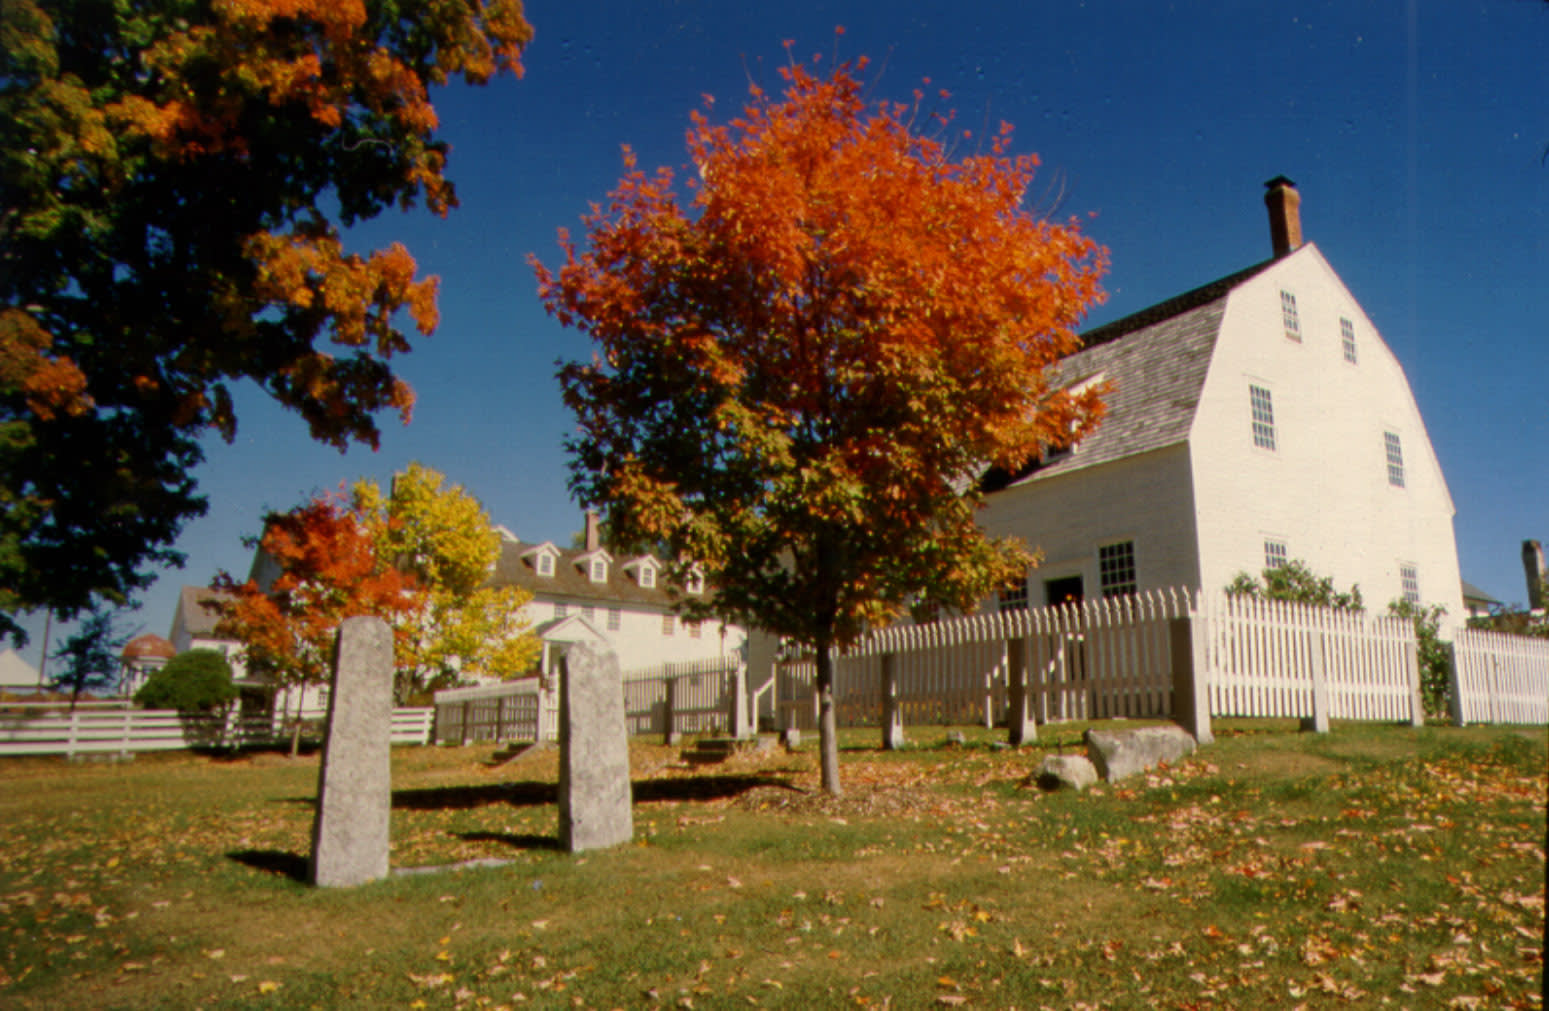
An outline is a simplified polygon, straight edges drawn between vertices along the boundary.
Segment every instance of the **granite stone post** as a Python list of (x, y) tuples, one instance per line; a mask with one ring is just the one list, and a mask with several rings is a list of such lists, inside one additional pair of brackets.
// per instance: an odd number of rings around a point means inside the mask
[(728, 676), (731, 682), (728, 720), (731, 736), (740, 741), (757, 736), (749, 703), (748, 680), (748, 667), (738, 663)]
[(354, 617), (342, 622), (335, 645), (333, 688), (330, 694), (309, 874), (312, 883), (320, 887), (354, 886), (387, 876), (389, 867), (390, 753), (393, 671), (392, 633), (385, 621), (377, 617)]
[(1007, 641), (1008, 685), (1008, 742), (1015, 747), (1020, 747), (1035, 740), (1037, 735), (1036, 726), (1029, 711), (1028, 700), (1028, 679), (1027, 640), (1024, 636)]
[(881, 658), (882, 671), (881, 678), (881, 704), (882, 746), (884, 750), (897, 750), (905, 744), (905, 736), (901, 708), (899, 702), (896, 668), (896, 657), (892, 654), (884, 654)]
[(560, 692), (560, 755), (559, 834), (562, 847), (571, 852), (605, 848), (631, 840), (633, 833), (630, 770), (620, 668), (616, 652), (584, 642), (570, 646), (561, 663)]
[(1310, 647), (1312, 716), (1302, 718), (1301, 723), (1302, 730), (1320, 733), (1328, 733), (1330, 729), (1330, 702), (1324, 655), (1324, 635), (1320, 630), (1313, 633)]
[(1170, 621), (1170, 640), (1173, 677), (1174, 720), (1202, 745), (1213, 743), (1208, 688), (1208, 672), (1197, 665), (1203, 654), (1203, 630), (1200, 617), (1177, 617)]

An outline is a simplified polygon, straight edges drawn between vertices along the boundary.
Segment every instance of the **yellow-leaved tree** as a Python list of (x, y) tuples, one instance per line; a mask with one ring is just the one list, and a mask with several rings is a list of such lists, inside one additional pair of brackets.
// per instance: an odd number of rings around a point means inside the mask
[(476, 676), (515, 677), (529, 671), (538, 656), (539, 642), (525, 614), (532, 595), (516, 587), (490, 585), (500, 550), (500, 537), (478, 499), (434, 470), (415, 463), (396, 475), (386, 496), (374, 481), (360, 481), (351, 489), (356, 514), (371, 534), (379, 564), (389, 565), (411, 576), (420, 591), (416, 605), (388, 616), (395, 628), (395, 697), (401, 705), (417, 695)]

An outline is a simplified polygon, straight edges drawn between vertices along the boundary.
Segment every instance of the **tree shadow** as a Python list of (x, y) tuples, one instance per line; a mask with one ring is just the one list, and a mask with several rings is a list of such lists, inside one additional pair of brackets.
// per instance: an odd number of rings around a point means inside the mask
[(287, 877), (299, 883), (308, 884), (310, 879), (308, 858), (287, 851), (251, 849), (227, 852), (227, 858), (260, 871)]
[[(392, 794), (392, 807), (396, 810), (429, 811), (463, 810), (496, 805), (531, 807), (558, 804), (558, 784), (544, 781), (513, 781), (504, 783), (395, 790)], [(714, 775), (632, 781), (632, 801), (637, 803), (725, 800), (762, 786), (794, 789), (786, 778), (767, 775)], [(295, 802), (316, 803), (313, 798), (292, 798)]]
[(546, 850), (557, 851), (562, 849), (559, 839), (555, 836), (527, 834), (475, 831), (469, 832), (452, 833), (459, 839), (468, 842), (488, 842), (501, 844), (524, 850)]

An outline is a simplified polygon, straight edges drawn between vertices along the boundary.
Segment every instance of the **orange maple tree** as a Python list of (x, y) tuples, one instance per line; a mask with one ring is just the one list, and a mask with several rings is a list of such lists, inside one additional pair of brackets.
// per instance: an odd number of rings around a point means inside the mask
[(832, 653), (915, 604), (971, 608), (991, 590), (1024, 572), (1029, 559), (1021, 544), (987, 538), (975, 522), (978, 477), (988, 465), (1018, 466), (1048, 445), (1066, 445), (1098, 422), (1103, 387), (1074, 394), (1051, 387), (1045, 369), (1080, 346), (1075, 328), (1099, 292), (1107, 255), (1071, 222), (1046, 221), (1023, 206), (1038, 159), (1009, 153), (1010, 126), (983, 140), (953, 133), (950, 114), (928, 115), (922, 91), (905, 104), (864, 99), (861, 59), (826, 72), (794, 62), (781, 71), (785, 89), (778, 99), (755, 87), (739, 116), (720, 126), (695, 111), (688, 134), (691, 200), (680, 204), (670, 168), (645, 174), (626, 148), (626, 172), (607, 204), (585, 217), (585, 249), (560, 232), (565, 261), (555, 272), (531, 258), (548, 311), (595, 340), (597, 355), (561, 369), (565, 397), (580, 422), (572, 441), (572, 486), (587, 504), (605, 504), (613, 531), (627, 541), (661, 542), (714, 575), (715, 593), (702, 605), (795, 640), (816, 652), (824, 788), (840, 791), (832, 689)]
[(437, 278), (424, 276), (401, 243), (364, 253), (347, 250), (342, 231), (395, 205), (446, 214), (457, 203), (429, 89), (457, 78), (480, 85), (500, 73), (520, 74), (522, 52), (532, 35), (519, 0), (233, 0), (90, 3), (77, 0), (5, 0), (0, 12), (0, 332), (0, 557), (0, 634), (24, 638), (9, 612), (44, 606), (68, 616), (100, 598), (121, 601), (150, 581), (146, 565), (182, 561), (169, 547), (184, 521), (205, 511), (189, 472), (203, 459), (199, 438), (212, 428), (230, 442), (237, 423), (230, 387), (248, 379), (305, 419), (313, 437), (342, 449), (352, 442), (378, 443), (378, 414), (394, 411), (407, 422), (414, 397), (391, 363), (412, 345), (404, 317), (422, 337), (436, 329)]
[[(247, 669), (282, 688), (300, 689), (329, 683), (335, 634), (341, 621), (354, 616), (377, 615), (389, 621), (420, 606), (422, 593), (411, 577), (395, 568), (379, 564), (372, 532), (359, 520), (342, 495), (321, 495), (287, 512), (267, 515), (259, 545), (265, 566), (258, 576), (239, 583), (223, 571), (212, 586), (221, 593), (216, 634), (242, 641)], [(296, 749), (300, 723), (293, 720), (292, 752)]]

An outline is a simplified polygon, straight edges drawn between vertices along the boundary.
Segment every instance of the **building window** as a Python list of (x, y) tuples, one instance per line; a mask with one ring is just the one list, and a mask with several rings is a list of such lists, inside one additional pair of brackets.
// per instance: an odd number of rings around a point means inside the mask
[(662, 629), (663, 636), (671, 636), (675, 634), (676, 624), (676, 616), (670, 613), (663, 616)]
[(1299, 318), (1295, 296), (1290, 292), (1282, 290), (1281, 295), (1282, 314), (1285, 334), (1287, 338), (1300, 342), (1302, 338), (1299, 323)]
[(685, 587), (687, 593), (692, 594), (702, 594), (704, 587), (704, 583), (703, 574), (696, 570), (690, 572), (687, 577)]
[(622, 613), (620, 607), (612, 607), (608, 608), (607, 627), (608, 631), (617, 631), (621, 629), (621, 623)]
[(1394, 432), (1385, 432), (1384, 437), (1388, 479), (1390, 485), (1401, 488), (1405, 487), (1404, 467), (1400, 437)]
[(556, 602), (554, 605), (554, 613), (556, 618), (562, 618), (568, 616), (568, 604), (564, 602)]
[(1127, 541), (1099, 547), (1099, 570), (1101, 594), (1106, 598), (1136, 593), (1137, 586), (1133, 541)]
[(588, 621), (595, 621), (595, 607), (591, 605), (583, 605), (581, 608), (581, 616)]
[(1355, 334), (1352, 321), (1347, 318), (1340, 318), (1340, 324), (1344, 359), (1348, 362), (1354, 364), (1358, 360)]
[(593, 559), (590, 564), (590, 580), (594, 583), (605, 583), (607, 580), (607, 565), (605, 561), (601, 559)]
[(1285, 566), (1288, 561), (1288, 553), (1286, 543), (1267, 539), (1264, 543), (1265, 563), (1265, 569), (1275, 569)]
[(1027, 610), (1029, 602), (1028, 587), (1025, 578), (1021, 581), (1007, 586), (998, 591), (999, 610), (1003, 612), (1017, 610)]
[(1252, 420), (1252, 433), (1255, 446), (1272, 451), (1276, 449), (1276, 441), (1271, 391), (1262, 387), (1250, 385), (1250, 401)]
[(654, 588), (656, 581), (656, 572), (653, 566), (648, 565), (640, 566), (639, 573), (639, 583), (642, 588)]
[(1412, 604), (1418, 605), (1421, 601), (1416, 567), (1408, 564), (1400, 564), (1399, 568), (1403, 600)]
[(700, 639), (702, 636), (702, 623), (697, 620), (684, 621), (685, 627), (691, 639)]
[(536, 561), (536, 570), (539, 576), (550, 577), (554, 575), (554, 560), (553, 556), (547, 553), (542, 553), (537, 556)]

